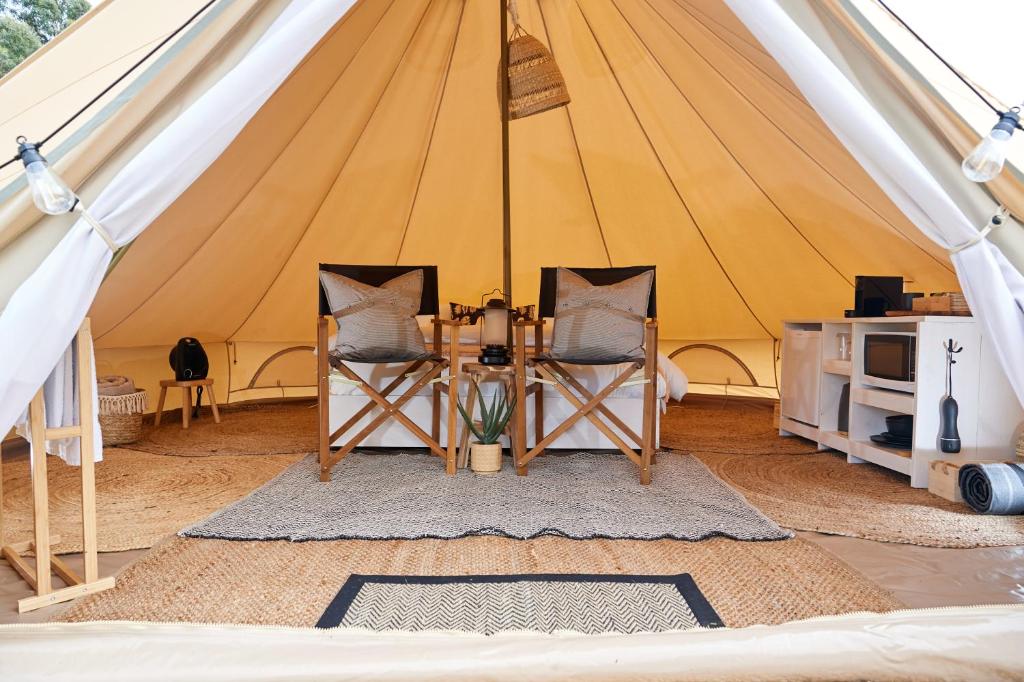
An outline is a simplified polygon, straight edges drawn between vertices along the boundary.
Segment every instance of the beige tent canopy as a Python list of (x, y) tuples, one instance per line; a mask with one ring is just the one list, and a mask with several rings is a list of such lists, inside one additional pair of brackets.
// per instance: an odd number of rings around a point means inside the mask
[[(710, 0), (518, 0), (523, 27), (550, 47), (570, 87), (570, 106), (511, 123), (512, 270), (515, 305), (536, 302), (540, 266), (657, 265), (662, 346), (686, 370), (695, 389), (774, 394), (777, 340), (783, 318), (834, 316), (850, 306), (857, 274), (902, 275), (916, 292), (959, 289), (947, 256), (910, 223), (833, 136), (781, 69), (723, 3)], [(498, 3), (479, 0), (361, 0), (319, 43), (216, 162), (119, 257), (91, 310), (100, 371), (130, 374), (144, 387), (167, 375), (166, 351), (180, 336), (196, 336), (208, 346), (214, 376), (236, 400), (312, 393), (316, 263), (320, 262), (438, 264), (442, 301), (473, 303), (501, 282), (501, 147), (496, 87)], [(222, 0), (82, 124), (44, 151), (87, 202), (125, 161), (243, 56), (288, 4), (284, 1)], [(79, 56), (106, 49), (105, 64), (125, 64), (128, 55), (172, 30), (203, 3), (196, 0), (154, 4), (138, 0), (107, 0), (63, 40), (0, 83), (0, 110), (24, 112), (0, 124), (0, 136), (40, 136), (94, 91), (98, 63), (78, 64)], [(65, 215), (40, 221), (17, 178), (0, 195), (0, 306), (71, 223)], [(892, 97), (914, 105), (912, 79), (890, 83)], [(838, 4), (824, 3), (816, 11), (831, 17), (846, 16)], [(851, 23), (845, 35), (852, 45), (863, 38)], [(951, 115), (933, 103), (932, 116)]]

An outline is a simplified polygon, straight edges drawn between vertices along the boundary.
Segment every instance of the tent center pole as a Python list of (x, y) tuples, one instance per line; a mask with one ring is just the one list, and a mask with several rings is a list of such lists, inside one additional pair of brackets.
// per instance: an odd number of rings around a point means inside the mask
[[(500, 58), (501, 90), (500, 101), (502, 160), (502, 243), (503, 291), (506, 304), (512, 307), (511, 236), (509, 146), (509, 92), (508, 69), (509, 61), (507, 0), (499, 0), (500, 26)], [(509, 316), (507, 339), (508, 348), (512, 347), (512, 335), (511, 316)]]

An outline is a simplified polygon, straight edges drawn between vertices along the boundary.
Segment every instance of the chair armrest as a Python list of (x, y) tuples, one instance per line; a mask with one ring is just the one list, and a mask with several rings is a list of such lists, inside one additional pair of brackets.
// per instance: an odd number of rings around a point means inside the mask
[(513, 326), (520, 327), (538, 326), (542, 326), (546, 324), (546, 320), (542, 319), (536, 320), (517, 320), (513, 321)]
[(452, 320), (440, 318), (433, 318), (432, 321), (433, 325), (456, 327), (461, 326), (466, 326), (466, 323), (460, 320)]

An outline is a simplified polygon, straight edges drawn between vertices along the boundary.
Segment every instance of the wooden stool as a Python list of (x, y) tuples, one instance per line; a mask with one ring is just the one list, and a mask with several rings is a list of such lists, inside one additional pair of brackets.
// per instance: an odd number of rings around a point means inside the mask
[(160, 380), (161, 388), (155, 418), (155, 426), (160, 426), (166, 394), (168, 388), (177, 387), (182, 388), (182, 429), (188, 429), (190, 425), (190, 414), (192, 410), (192, 387), (206, 387), (209, 394), (209, 399), (215, 423), (220, 423), (219, 413), (213, 387), (214, 380), (211, 378), (183, 381), (171, 380)]
[[(510, 401), (515, 392), (515, 369), (513, 365), (487, 365), (480, 363), (467, 363), (462, 365), (461, 370), (470, 376), (471, 380), (468, 387), (466, 410), (470, 418), (474, 417), (477, 400), (476, 384), (489, 379), (498, 379), (503, 383), (506, 396)], [(464, 424), (457, 459), (457, 468), (464, 468), (468, 466), (469, 458), (469, 445), (470, 429)], [(514, 431), (511, 418), (505, 427), (504, 434), (514, 439)]]

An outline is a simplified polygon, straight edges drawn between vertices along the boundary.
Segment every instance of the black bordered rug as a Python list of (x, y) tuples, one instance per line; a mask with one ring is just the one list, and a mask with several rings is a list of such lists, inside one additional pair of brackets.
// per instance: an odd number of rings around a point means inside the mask
[(352, 627), (381, 631), (403, 631), (452, 630), (489, 634), (512, 631), (548, 632), (569, 631), (588, 634), (656, 632), (725, 626), (689, 574), (667, 575), (547, 574), (448, 576), (351, 575), (318, 621), (317, 628)]

